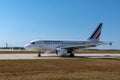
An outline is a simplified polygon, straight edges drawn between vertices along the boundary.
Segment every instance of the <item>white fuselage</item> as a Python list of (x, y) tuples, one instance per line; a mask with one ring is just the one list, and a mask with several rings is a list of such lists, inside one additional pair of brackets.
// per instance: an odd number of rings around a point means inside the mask
[[(88, 45), (94, 44), (97, 43), (98, 41), (58, 41), (58, 40), (55, 40), (53, 41), (53, 40), (37, 40), (37, 41), (31, 41), (30, 44), (28, 44), (25, 47), (28, 50), (37, 50), (37, 51), (40, 51), (40, 50), (46, 50), (47, 51), (47, 50), (56, 50), (57, 48), (65, 48), (65, 47), (70, 47), (70, 46), (73, 46), (74, 47), (74, 46), (79, 46), (80, 45), (81, 47), (80, 48), (85, 48), (86, 47), (87, 49)], [(84, 44), (84, 47), (83, 47)], [(82, 46), (81, 45), (82, 45)]]

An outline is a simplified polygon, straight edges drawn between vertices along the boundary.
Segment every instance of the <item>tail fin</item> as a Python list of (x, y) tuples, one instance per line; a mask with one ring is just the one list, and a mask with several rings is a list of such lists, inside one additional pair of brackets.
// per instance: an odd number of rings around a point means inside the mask
[(99, 40), (100, 38), (102, 26), (103, 22), (102, 24), (101, 22), (92, 34), (88, 39), (89, 40)]

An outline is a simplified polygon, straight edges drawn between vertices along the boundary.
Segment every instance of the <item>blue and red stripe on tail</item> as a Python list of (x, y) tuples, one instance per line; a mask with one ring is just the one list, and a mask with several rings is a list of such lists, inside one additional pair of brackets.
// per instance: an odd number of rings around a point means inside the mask
[(102, 26), (103, 22), (102, 24), (101, 22), (92, 34), (88, 39), (89, 40), (99, 40), (100, 38)]

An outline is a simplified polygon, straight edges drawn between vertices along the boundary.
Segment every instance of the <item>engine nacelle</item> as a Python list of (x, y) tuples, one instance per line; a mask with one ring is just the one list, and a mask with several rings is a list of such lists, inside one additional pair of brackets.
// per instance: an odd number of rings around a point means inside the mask
[(64, 49), (58, 48), (56, 51), (56, 52), (58, 55), (59, 56), (67, 56), (68, 52), (66, 49)]

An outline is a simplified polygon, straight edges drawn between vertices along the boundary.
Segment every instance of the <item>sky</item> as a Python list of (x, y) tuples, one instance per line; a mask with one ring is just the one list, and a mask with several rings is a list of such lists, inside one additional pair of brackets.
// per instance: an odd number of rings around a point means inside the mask
[(5, 46), (6, 43), (8, 43), (8, 46), (23, 46), (28, 43), (32, 40), (40, 39), (43, 40), (78, 40), (76, 41), (86, 40), (91, 34), (98, 24), (102, 22), (103, 26), (101, 38), (100, 40), (103, 41), (111, 41), (113, 42), (113, 46), (104, 46), (98, 47), (96, 48), (105, 49), (120, 49), (120, 36), (119, 38), (120, 32), (120, 0), (0, 0), (0, 46)]

